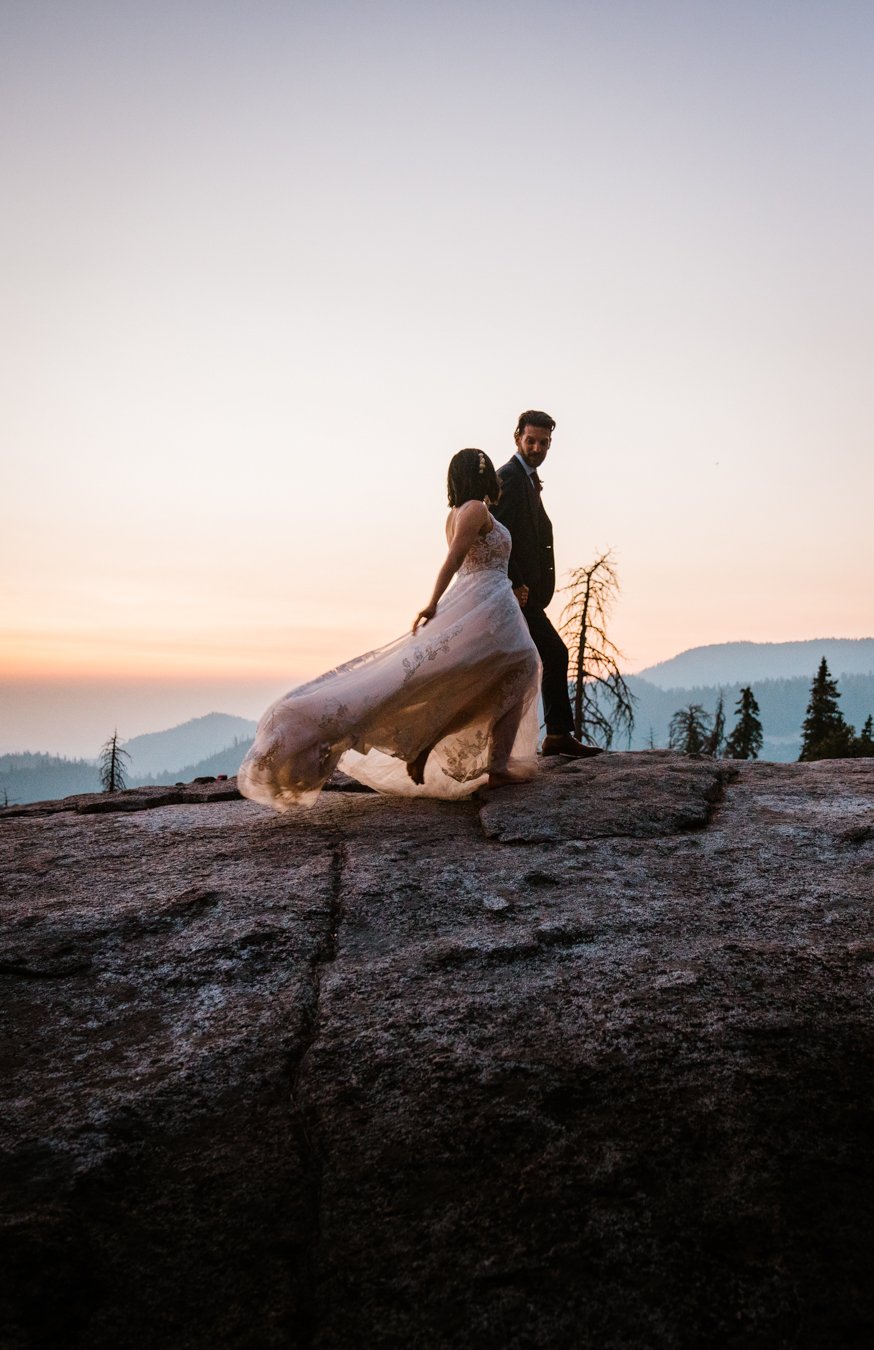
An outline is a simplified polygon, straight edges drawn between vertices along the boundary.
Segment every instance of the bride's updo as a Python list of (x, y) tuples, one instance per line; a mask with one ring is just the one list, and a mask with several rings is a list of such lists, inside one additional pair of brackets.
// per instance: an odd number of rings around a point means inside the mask
[(482, 501), (487, 498), (496, 503), (500, 495), (500, 485), (492, 462), (483, 451), (473, 448), (465, 448), (456, 453), (450, 462), (447, 479), (449, 507), (459, 507), (470, 500)]

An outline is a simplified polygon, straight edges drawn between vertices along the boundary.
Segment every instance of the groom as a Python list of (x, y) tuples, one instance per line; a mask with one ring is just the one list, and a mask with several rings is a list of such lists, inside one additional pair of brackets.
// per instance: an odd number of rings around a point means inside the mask
[(547, 456), (556, 422), (544, 411), (528, 410), (520, 415), (514, 436), (517, 449), (515, 456), (497, 471), (502, 490), (499, 502), (489, 508), (511, 533), (512, 549), (509, 564), (509, 577), (543, 664), (542, 693), (546, 734), (540, 750), (543, 755), (593, 756), (602, 752), (599, 748), (585, 745), (575, 738), (567, 677), (569, 657), (567, 647), (545, 613), (556, 589), (552, 526), (541, 501), (541, 483), (537, 472)]

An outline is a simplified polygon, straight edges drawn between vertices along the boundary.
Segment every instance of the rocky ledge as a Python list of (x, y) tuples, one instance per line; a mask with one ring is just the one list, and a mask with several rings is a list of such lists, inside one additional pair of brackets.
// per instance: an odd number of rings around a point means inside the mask
[(728, 766), (652, 752), (546, 765), (536, 782), (456, 805), (327, 792), (311, 812), (283, 818), (234, 797), (232, 784), (167, 801), (155, 789), (140, 808), (85, 812), (58, 802), (0, 819), (4, 892), (0, 965), (4, 1034), (0, 1344), (6, 1349), (436, 1348), (866, 1347), (874, 1341), (872, 1086), (874, 959), (874, 762)]

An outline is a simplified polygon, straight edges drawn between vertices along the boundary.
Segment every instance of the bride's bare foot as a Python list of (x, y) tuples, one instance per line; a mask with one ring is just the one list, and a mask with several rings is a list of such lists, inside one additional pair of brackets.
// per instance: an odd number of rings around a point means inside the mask
[(535, 775), (518, 771), (503, 770), (505, 771), (491, 771), (488, 776), (487, 787), (492, 789), (532, 782)]
[(414, 760), (407, 762), (406, 766), (408, 774), (414, 783), (418, 785), (423, 784), (424, 780), (425, 765), (433, 747), (427, 746)]

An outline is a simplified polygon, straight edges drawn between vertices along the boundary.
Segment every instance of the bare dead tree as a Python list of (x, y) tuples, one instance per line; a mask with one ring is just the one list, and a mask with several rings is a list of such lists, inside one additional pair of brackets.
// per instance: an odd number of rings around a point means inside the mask
[(704, 753), (716, 758), (720, 757), (725, 740), (725, 723), (724, 700), (722, 690), (720, 690), (717, 705), (713, 715), (711, 728), (704, 747)]
[(621, 731), (630, 739), (634, 724), (634, 698), (620, 672), (619, 663), (623, 655), (607, 635), (608, 618), (620, 587), (612, 553), (609, 549), (589, 565), (572, 571), (569, 583), (562, 589), (569, 597), (561, 615), (560, 628), (568, 643), (571, 655), (570, 671), (574, 687), (573, 707), (575, 736), (609, 748), (615, 735)]
[(101, 749), (99, 759), (100, 782), (104, 792), (122, 791), (126, 786), (126, 767), (124, 761), (129, 761), (130, 755), (119, 745), (117, 729)]

